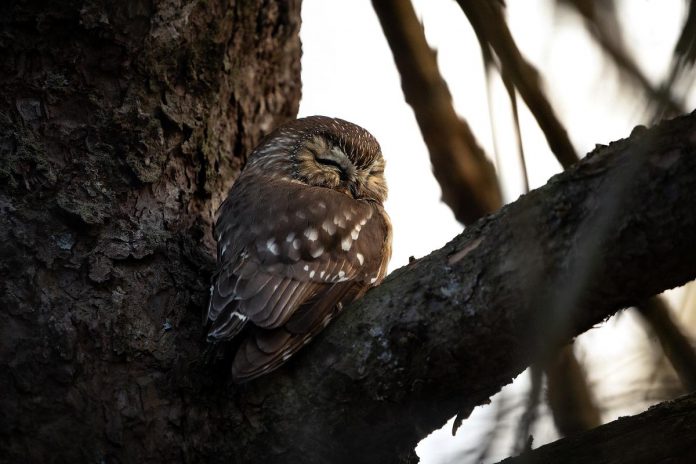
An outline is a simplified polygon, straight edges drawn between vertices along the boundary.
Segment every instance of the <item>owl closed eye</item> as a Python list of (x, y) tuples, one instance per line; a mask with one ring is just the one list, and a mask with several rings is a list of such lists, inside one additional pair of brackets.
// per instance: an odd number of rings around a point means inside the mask
[(232, 377), (237, 382), (247, 381), (277, 368), (314, 337), (345, 306), (384, 278), (391, 253), (391, 225), (383, 206), (387, 191), (384, 175), (384, 163), (378, 143), (369, 132), (347, 121), (320, 116), (314, 116), (293, 121), (276, 129), (252, 152), (245, 167), (220, 208), (215, 228), (215, 236), (218, 242), (217, 271), (214, 277), (207, 314), (208, 340), (212, 343), (235, 339), (239, 341), (232, 365)]

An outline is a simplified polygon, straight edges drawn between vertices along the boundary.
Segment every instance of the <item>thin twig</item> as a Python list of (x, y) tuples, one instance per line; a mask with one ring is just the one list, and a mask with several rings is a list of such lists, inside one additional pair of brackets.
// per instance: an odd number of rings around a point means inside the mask
[(543, 92), (537, 71), (521, 54), (508, 28), (503, 15), (502, 7), (499, 3), (491, 1), (478, 1), (456, 0), (466, 15), (480, 40), (484, 41), (481, 46), (491, 46), (500, 61), (502, 74), (508, 77), (513, 83), (532, 113), (544, 134), (551, 149), (562, 166), (566, 168), (578, 161), (578, 156), (563, 125), (557, 117), (549, 101)]
[(459, 221), (467, 225), (482, 216), (497, 210), (503, 202), (495, 170), (466, 122), (458, 117), (452, 105), (451, 95), (438, 69), (435, 52), (428, 46), (423, 29), (409, 0), (373, 0), (373, 5), (391, 49), (402, 80), (402, 86), (406, 100), (413, 109), (424, 139), (429, 151), (434, 173), (442, 189), (442, 199), (452, 210)]

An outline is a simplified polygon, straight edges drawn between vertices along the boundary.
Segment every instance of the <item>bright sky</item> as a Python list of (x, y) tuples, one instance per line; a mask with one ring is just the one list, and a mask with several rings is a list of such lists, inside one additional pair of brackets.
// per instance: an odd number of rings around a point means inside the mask
[[(315, 114), (340, 117), (365, 127), (378, 138), (387, 162), (386, 174), (390, 190), (386, 207), (394, 226), (394, 251), (390, 270), (406, 265), (410, 256), (421, 257), (442, 246), (462, 230), (446, 205), (440, 202), (440, 189), (432, 175), (428, 155), (411, 109), (405, 102), (392, 56), (369, 0), (304, 0), (301, 36), (303, 43), (303, 97), (300, 107), (300, 117)], [(605, 143), (628, 136), (644, 114), (644, 105), (638, 93), (617, 81), (617, 73), (590, 40), (579, 19), (555, 9), (551, 0), (507, 0), (509, 25), (523, 54), (540, 69), (550, 98), (581, 156), (594, 148), (595, 143)], [(480, 52), (475, 36), (456, 3), (450, 0), (414, 0), (415, 7), (424, 24), (428, 40), (437, 51), (440, 68), (450, 87), (456, 110), (469, 123), (485, 150), (493, 155), (493, 138)], [(618, 0), (621, 21), (627, 26), (625, 41), (648, 76), (658, 83), (667, 66), (685, 14), (683, 0)], [(510, 116), (510, 106), (501, 83), (493, 86), (495, 131), (504, 169), (499, 169), (506, 201), (513, 201), (523, 192)], [(423, 442), (418, 450), (424, 464), (446, 462), (456, 456), (456, 450), (488, 430), (486, 426), (494, 412), (490, 407), (477, 409), (454, 440), (447, 427)], [(520, 102), (523, 141), (532, 189), (541, 185), (560, 170), (532, 116)], [(535, 437), (553, 438), (553, 428), (548, 421), (539, 426)], [(527, 379), (521, 376), (509, 390), (524, 391)], [(636, 325), (628, 316), (623, 323)], [(597, 343), (598, 330), (590, 335)], [(609, 335), (617, 347), (615, 334)]]

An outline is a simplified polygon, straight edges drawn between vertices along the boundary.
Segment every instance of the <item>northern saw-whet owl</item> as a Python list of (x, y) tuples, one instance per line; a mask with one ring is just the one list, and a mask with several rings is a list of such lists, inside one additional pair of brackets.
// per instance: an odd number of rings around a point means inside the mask
[(238, 343), (232, 364), (232, 379), (237, 382), (247, 381), (279, 367), (328, 324), (341, 309), (384, 278), (391, 253), (391, 224), (382, 204), (388, 193), (383, 171), (385, 164), (378, 141), (361, 127), (343, 120), (320, 116), (313, 116), (289, 122), (270, 133), (249, 156), (247, 163), (219, 210), (214, 234), (217, 241), (217, 271), (213, 279), (207, 317), (209, 343), (235, 339)]

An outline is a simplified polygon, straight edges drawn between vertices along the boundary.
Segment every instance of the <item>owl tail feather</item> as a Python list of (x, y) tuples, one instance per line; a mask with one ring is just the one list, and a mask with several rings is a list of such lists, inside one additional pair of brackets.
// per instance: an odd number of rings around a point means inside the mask
[(343, 283), (334, 284), (325, 291), (318, 294), (300, 307), (285, 325), (277, 329), (269, 330), (257, 328), (244, 339), (236, 353), (232, 366), (232, 379), (237, 383), (243, 383), (274, 370), (283, 364), (295, 353), (306, 344), (327, 325), (332, 318), (346, 305), (362, 294), (366, 288), (362, 285), (352, 281)]
[(218, 342), (232, 339), (235, 335), (239, 333), (246, 324), (248, 318), (244, 315), (232, 308), (226, 308), (218, 318), (212, 321), (208, 329), (207, 338), (208, 342)]

